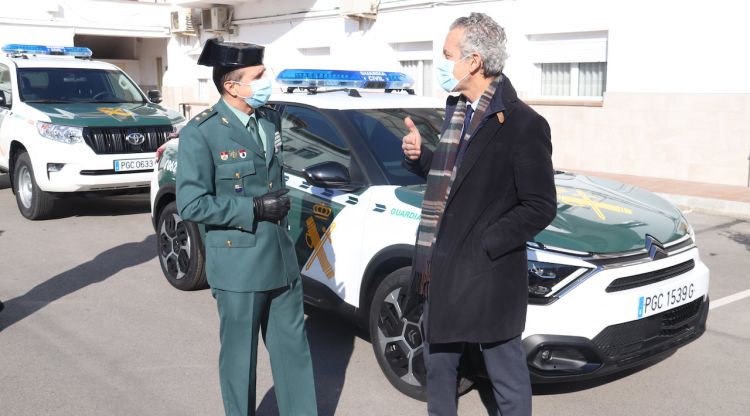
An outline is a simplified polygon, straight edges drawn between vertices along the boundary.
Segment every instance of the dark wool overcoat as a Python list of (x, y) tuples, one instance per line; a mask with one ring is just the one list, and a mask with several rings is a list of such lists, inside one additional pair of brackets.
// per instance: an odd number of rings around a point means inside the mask
[[(528, 295), (528, 284), (526, 243), (549, 224), (556, 214), (556, 192), (551, 158), (552, 150), (549, 126), (545, 119), (520, 100), (509, 80), (505, 75), (482, 120), (473, 134), (456, 174), (432, 252), (431, 273), (427, 306), (429, 310), (426, 332), (430, 343), (469, 342), (490, 343), (509, 339), (522, 334), (525, 325)], [(405, 167), (420, 176), (427, 177), (434, 154), (423, 145), (421, 157), (416, 161), (405, 161)], [(459, 97), (448, 97), (443, 132), (456, 107)], [(504, 118), (502, 123), (498, 115), (501, 111)]]

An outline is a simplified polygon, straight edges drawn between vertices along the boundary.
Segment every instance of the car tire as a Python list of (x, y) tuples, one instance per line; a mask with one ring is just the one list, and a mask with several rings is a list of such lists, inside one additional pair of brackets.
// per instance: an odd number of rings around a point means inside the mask
[(208, 288), (205, 272), (205, 256), (199, 229), (195, 223), (182, 220), (177, 211), (176, 202), (171, 202), (162, 209), (159, 215), (157, 225), (157, 248), (159, 260), (163, 273), (169, 283), (179, 290), (190, 291)]
[(12, 185), (16, 200), (19, 210), (24, 217), (31, 220), (41, 220), (49, 218), (53, 212), (54, 204), (54, 197), (48, 193), (41, 190), (37, 184), (32, 164), (28, 153), (24, 151), (19, 154), (16, 158)]
[[(417, 319), (404, 317), (401, 309), (409, 287), (411, 278), (411, 267), (404, 267), (389, 274), (379, 284), (371, 301), (369, 316), (369, 328), (372, 345), (378, 364), (388, 380), (395, 388), (404, 394), (417, 400), (426, 401), (426, 373), (422, 354), (423, 350), (422, 337), (422, 315)], [(463, 376), (459, 383), (457, 394), (461, 395), (469, 391), (474, 383)]]

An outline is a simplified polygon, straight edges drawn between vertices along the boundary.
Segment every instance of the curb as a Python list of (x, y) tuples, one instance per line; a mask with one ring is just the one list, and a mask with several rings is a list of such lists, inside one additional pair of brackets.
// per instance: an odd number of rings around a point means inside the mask
[(726, 216), (750, 220), (750, 203), (711, 198), (683, 195), (679, 195), (663, 193), (656, 194), (666, 199), (681, 209), (696, 212)]

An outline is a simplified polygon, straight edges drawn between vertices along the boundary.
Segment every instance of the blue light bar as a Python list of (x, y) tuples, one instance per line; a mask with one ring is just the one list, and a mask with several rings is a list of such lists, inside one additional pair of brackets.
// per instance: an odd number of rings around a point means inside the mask
[(285, 69), (279, 73), (276, 79), (278, 83), (289, 87), (304, 88), (331, 87), (337, 88), (408, 89), (413, 85), (413, 80), (407, 74), (396, 72), (368, 71), (334, 70), (300, 69)]
[(92, 56), (92, 52), (89, 48), (83, 47), (64, 47), (39, 45), (17, 44), (7, 44), (2, 47), (2, 51), (9, 54), (20, 54), (43, 55), (61, 55), (85, 58), (89, 58)]
[(89, 58), (92, 56), (92, 52), (89, 48), (85, 47), (63, 47), (64, 53), (65, 55), (85, 58)]

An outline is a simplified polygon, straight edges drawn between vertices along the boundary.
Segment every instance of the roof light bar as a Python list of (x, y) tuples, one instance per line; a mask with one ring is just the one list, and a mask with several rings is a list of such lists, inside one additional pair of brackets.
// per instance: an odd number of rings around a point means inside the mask
[(71, 47), (67, 46), (63, 47), (57, 46), (33, 45), (27, 44), (7, 44), (2, 47), (2, 51), (8, 54), (20, 54), (43, 55), (57, 55), (72, 56), (82, 58), (89, 58), (92, 56), (92, 52), (89, 48), (83, 47)]
[(410, 89), (413, 84), (412, 78), (403, 73), (395, 72), (367, 71), (335, 70), (303, 69), (285, 69), (279, 73), (276, 79), (279, 84), (289, 87), (302, 88), (316, 88), (320, 87), (376, 89)]

